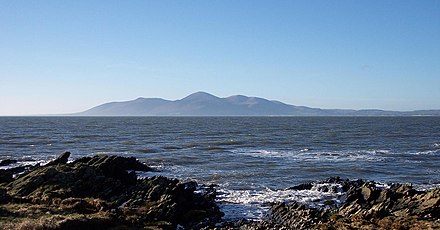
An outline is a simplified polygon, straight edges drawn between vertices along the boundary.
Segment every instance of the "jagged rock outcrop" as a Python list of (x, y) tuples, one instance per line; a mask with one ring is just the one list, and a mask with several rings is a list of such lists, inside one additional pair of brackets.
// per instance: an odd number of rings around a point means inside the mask
[(66, 152), (60, 155), (55, 159), (47, 164), (46, 166), (61, 164), (65, 164), (67, 163), (71, 153), (70, 152)]
[(222, 214), (215, 203), (215, 190), (211, 186), (196, 192), (199, 187), (195, 182), (188, 182), (184, 183), (177, 180), (163, 177), (137, 178), (135, 171), (150, 171), (151, 168), (131, 157), (109, 156), (104, 155), (91, 157), (86, 157), (67, 163), (70, 153), (67, 152), (55, 160), (43, 166), (36, 167), (14, 179), (0, 190), (0, 228), (21, 228), (66, 229), (119, 227), (132, 229), (149, 227), (174, 228), (179, 225), (191, 228), (199, 228), (211, 225), (219, 220)]
[(55, 160), (45, 166), (37, 168), (15, 179), (9, 186), (9, 193), (14, 196), (21, 197), (25, 197), (29, 199), (45, 201), (57, 198), (63, 199), (70, 197), (92, 197), (111, 200), (112, 196), (117, 196), (129, 187), (136, 184), (137, 178), (135, 172), (127, 172), (127, 170), (138, 170), (149, 171), (149, 167), (139, 162), (134, 158), (127, 158), (115, 156), (96, 156), (91, 158), (89, 157), (80, 159), (68, 164)]
[[(440, 228), (440, 188), (433, 189), (428, 191), (418, 191), (414, 189), (410, 185), (398, 184), (394, 184), (387, 188), (379, 187), (373, 182), (358, 180), (355, 181), (343, 180), (339, 178), (331, 178), (323, 182), (338, 183), (340, 184), (346, 198), (342, 205), (334, 209), (320, 209), (307, 207), (294, 202), (288, 203), (274, 204), (271, 209), (271, 214), (269, 218), (266, 222), (283, 227), (297, 229), (309, 229), (313, 228), (324, 229), (355, 229), (359, 228), (374, 229), (419, 229)], [(294, 189), (309, 189), (311, 186), (303, 185), (292, 187)]]

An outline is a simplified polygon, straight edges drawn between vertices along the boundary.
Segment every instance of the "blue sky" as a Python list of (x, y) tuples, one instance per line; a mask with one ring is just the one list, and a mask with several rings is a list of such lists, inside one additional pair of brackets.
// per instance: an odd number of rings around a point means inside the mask
[(206, 91), (221, 97), (239, 94), (269, 98), (296, 105), (326, 108), (373, 108), (395, 110), (440, 109), (440, 1), (417, 0), (411, 1), (362, 1), (358, 0), (318, 1), (259, 1), (253, 0), (193, 1), (16, 1), (0, 1), (0, 115), (16, 115), (78, 112), (105, 102), (129, 100), (139, 97), (161, 97), (167, 99), (178, 99), (196, 91)]

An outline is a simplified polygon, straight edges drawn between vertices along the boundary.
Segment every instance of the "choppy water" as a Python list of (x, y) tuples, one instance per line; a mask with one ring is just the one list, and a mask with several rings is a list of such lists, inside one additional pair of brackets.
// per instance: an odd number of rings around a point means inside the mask
[(257, 218), (264, 214), (266, 202), (290, 199), (303, 201), (314, 200), (318, 197), (336, 195), (315, 191), (301, 193), (282, 189), (301, 183), (324, 179), (333, 176), (339, 176), (345, 178), (361, 178), (384, 182), (414, 183), (421, 187), (440, 184), (440, 117), (0, 117), (0, 159), (13, 158), (29, 164), (47, 161), (63, 151), (70, 151), (74, 158), (92, 154), (105, 153), (134, 156), (161, 171), (144, 175), (148, 176), (157, 174), (175, 177), (185, 180), (191, 179), (203, 183), (214, 183), (219, 185), (219, 201), (225, 203), (223, 208), (230, 218), (238, 217)]

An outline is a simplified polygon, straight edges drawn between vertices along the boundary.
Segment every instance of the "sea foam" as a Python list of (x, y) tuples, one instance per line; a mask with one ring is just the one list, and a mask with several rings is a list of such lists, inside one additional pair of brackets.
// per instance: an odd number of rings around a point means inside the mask
[(260, 190), (236, 190), (220, 189), (218, 193), (217, 200), (220, 204), (221, 209), (225, 214), (224, 219), (229, 220), (240, 219), (242, 218), (247, 219), (260, 220), (264, 218), (270, 208), (271, 203), (286, 202), (290, 202), (294, 201), (315, 208), (330, 208), (330, 204), (337, 206), (342, 203), (345, 198), (342, 189), (342, 185), (334, 183), (317, 183), (309, 190), (297, 190), (291, 189), (273, 190), (269, 188), (265, 188)]

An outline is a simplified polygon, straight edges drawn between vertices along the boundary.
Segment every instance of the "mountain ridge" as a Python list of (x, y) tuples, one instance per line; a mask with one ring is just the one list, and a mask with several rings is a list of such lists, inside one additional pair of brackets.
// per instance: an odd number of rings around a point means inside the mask
[(401, 111), (391, 111), (375, 109), (364, 109), (360, 110), (346, 109), (329, 109), (313, 108), (305, 106), (297, 106), (284, 103), (280, 101), (273, 100), (257, 97), (251, 97), (243, 95), (235, 95), (223, 98), (201, 91), (199, 91), (177, 100), (168, 100), (160, 98), (149, 98), (139, 97), (133, 100), (116, 102), (110, 102), (99, 105), (82, 112), (70, 114), (76, 116), (440, 116), (440, 110), (419, 110), (403, 112)]

